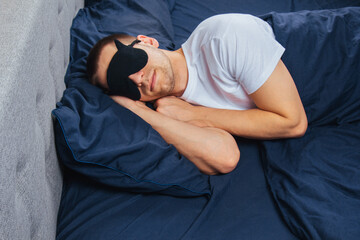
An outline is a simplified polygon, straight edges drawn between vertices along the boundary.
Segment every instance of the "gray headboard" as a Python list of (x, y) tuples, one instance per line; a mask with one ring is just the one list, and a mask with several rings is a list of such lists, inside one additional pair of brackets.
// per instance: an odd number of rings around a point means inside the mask
[(0, 239), (26, 239), (47, 240), (55, 238), (57, 212), (61, 195), (62, 179), (55, 151), (51, 111), (60, 99), (65, 88), (64, 81), (64, 75), (69, 61), (70, 29), (72, 21), (78, 11), (84, 4), (84, 0), (15, 0), (11, 1), (1, 0), (0, 5), (0, 77), (0, 199)]

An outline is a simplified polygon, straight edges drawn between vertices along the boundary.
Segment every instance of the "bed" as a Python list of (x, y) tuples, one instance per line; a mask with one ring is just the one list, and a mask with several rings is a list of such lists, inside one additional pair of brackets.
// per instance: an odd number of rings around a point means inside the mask
[(62, 175), (60, 170), (55, 148), (53, 125), (51, 118), (51, 112), (55, 107), (56, 102), (60, 101), (65, 88), (64, 77), (69, 61), (70, 37), (70, 26), (79, 9), (84, 7), (84, 0), (57, 0), (53, 1), (41, 0), (28, 1), (24, 0), (0, 1), (0, 8), (0, 137), (0, 239), (4, 240), (13, 239), (22, 239), (45, 240), (54, 239), (56, 235), (56, 225), (62, 187)]
[[(360, 1), (269, 1), (161, 0), (106, 0), (87, 2), (87, 7), (80, 10), (72, 24), (71, 32), (70, 61), (65, 78), (67, 88), (57, 106), (52, 112), (57, 150), (63, 173), (64, 181), (58, 217), (56, 238), (60, 240), (79, 239), (291, 239), (359, 239), (360, 235), (360, 9)], [(309, 126), (303, 138), (263, 141), (235, 138), (242, 154), (236, 170), (228, 174), (213, 176), (204, 175), (172, 146), (167, 144), (155, 130), (136, 115), (115, 103), (98, 88), (88, 83), (86, 79), (86, 57), (90, 49), (99, 39), (113, 33), (142, 34), (157, 38), (162, 49), (173, 50), (179, 48), (196, 26), (207, 17), (231, 12), (254, 14), (271, 24), (277, 40), (287, 49), (282, 58), (293, 77), (307, 113)]]

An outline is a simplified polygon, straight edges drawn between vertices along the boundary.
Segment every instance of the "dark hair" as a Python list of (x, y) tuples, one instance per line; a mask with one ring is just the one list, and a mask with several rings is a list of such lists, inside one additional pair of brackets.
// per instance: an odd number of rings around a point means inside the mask
[(107, 45), (113, 43), (115, 39), (116, 39), (126, 44), (129, 42), (131, 42), (136, 38), (133, 36), (128, 35), (124, 34), (112, 34), (98, 41), (91, 49), (87, 58), (86, 68), (86, 72), (88, 77), (89, 82), (95, 85), (97, 85), (97, 80), (96, 82), (95, 76), (98, 70), (98, 64), (100, 55), (103, 48)]

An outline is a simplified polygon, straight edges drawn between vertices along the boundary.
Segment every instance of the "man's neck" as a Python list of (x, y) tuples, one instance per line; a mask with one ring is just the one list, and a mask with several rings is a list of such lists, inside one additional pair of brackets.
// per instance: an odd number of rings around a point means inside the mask
[(184, 53), (183, 52), (182, 48), (177, 49), (179, 50), (167, 52), (169, 53), (168, 54), (170, 61), (172, 65), (174, 76), (175, 84), (173, 92), (172, 96), (173, 95), (178, 97), (182, 96), (187, 86), (188, 80), (188, 70)]

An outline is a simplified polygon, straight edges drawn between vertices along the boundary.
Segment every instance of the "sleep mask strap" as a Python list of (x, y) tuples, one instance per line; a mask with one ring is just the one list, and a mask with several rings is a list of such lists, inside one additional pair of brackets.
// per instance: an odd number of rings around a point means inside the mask
[(141, 42), (142, 41), (137, 39), (135, 40), (129, 45), (128, 46), (132, 47), (136, 44)]

